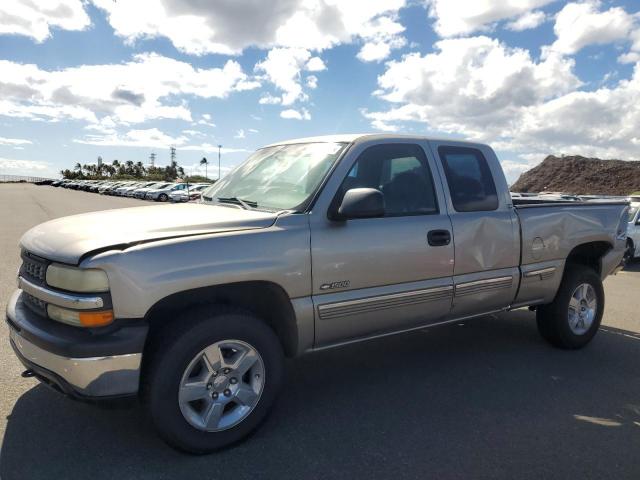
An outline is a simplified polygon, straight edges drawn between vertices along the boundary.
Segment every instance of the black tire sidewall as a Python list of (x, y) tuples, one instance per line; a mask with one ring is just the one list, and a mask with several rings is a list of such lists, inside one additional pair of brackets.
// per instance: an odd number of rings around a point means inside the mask
[[(259, 426), (266, 416), (276, 398), (282, 382), (283, 370), (283, 353), (278, 339), (272, 330), (260, 320), (247, 313), (224, 313), (218, 314), (208, 309), (199, 309), (187, 315), (184, 322), (177, 322), (182, 327), (169, 329), (163, 334), (173, 337), (165, 351), (156, 353), (156, 359), (148, 372), (150, 376), (145, 394), (145, 401), (155, 425), (163, 439), (172, 446), (190, 453), (206, 453), (226, 447), (243, 439)], [(208, 346), (218, 341), (231, 339), (241, 340), (249, 344), (258, 351), (263, 361), (265, 370), (264, 387), (259, 401), (252, 412), (238, 425), (219, 432), (207, 432), (201, 431), (190, 425), (183, 416), (178, 403), (179, 385), (184, 371), (195, 355)]]
[[(587, 267), (572, 265), (568, 266), (557, 294), (552, 304), (540, 308), (538, 314), (538, 325), (541, 335), (555, 345), (563, 348), (574, 349), (581, 348), (590, 342), (598, 331), (604, 311), (605, 297), (601, 279), (595, 271)], [(575, 334), (571, 329), (568, 318), (569, 303), (576, 288), (582, 283), (587, 283), (591, 285), (596, 293), (597, 301), (596, 315), (589, 330), (581, 335)]]

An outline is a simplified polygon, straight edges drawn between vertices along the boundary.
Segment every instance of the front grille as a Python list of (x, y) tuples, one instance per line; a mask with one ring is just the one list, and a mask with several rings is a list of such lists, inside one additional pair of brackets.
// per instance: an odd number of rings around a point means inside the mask
[(20, 275), (33, 282), (40, 284), (45, 284), (46, 270), (48, 264), (45, 260), (28, 253), (29, 252), (23, 252), (22, 257), (23, 262), (20, 271)]
[(39, 315), (46, 316), (46, 303), (43, 301), (23, 291), (23, 298), (27, 307)]

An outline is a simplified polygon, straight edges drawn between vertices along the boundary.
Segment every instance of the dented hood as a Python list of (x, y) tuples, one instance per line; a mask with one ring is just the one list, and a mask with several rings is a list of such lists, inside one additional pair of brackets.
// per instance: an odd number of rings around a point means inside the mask
[(21, 246), (32, 253), (47, 259), (70, 264), (77, 264), (83, 256), (93, 251), (106, 249), (110, 247), (123, 248), (138, 243), (190, 235), (205, 234), (264, 228), (271, 226), (276, 219), (276, 214), (268, 212), (241, 209), (233, 206), (218, 206), (207, 204), (185, 204), (148, 206), (100, 211), (60, 218), (43, 223), (29, 230), (21, 239)]

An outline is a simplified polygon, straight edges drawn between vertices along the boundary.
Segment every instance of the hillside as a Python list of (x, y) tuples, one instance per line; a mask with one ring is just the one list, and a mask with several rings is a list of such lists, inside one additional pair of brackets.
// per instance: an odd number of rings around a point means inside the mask
[(557, 157), (550, 154), (542, 163), (521, 175), (517, 181), (509, 188), (514, 192), (560, 191), (576, 194), (627, 195), (632, 192), (640, 190), (640, 161), (604, 160), (579, 156), (573, 156)]

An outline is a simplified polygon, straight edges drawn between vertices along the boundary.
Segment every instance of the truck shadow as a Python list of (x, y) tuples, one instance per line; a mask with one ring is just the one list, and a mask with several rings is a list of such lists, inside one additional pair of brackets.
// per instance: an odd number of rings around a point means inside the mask
[(640, 471), (640, 390), (639, 373), (640, 335), (605, 326), (590, 346), (580, 351), (561, 351), (547, 346), (537, 335), (532, 312), (519, 311), (318, 353), (289, 362), (285, 387), (271, 416), (257, 433), (240, 445), (213, 455), (197, 457), (174, 452), (156, 437), (141, 407), (106, 410), (68, 400), (38, 385), (21, 396), (10, 414), (0, 456), (0, 475), (4, 480), (50, 478), (251, 478), (638, 478)]

